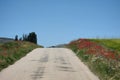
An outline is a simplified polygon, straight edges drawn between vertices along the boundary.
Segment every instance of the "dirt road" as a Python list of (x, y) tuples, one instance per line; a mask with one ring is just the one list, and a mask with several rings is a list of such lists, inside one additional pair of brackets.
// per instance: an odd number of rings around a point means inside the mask
[(18, 61), (13, 65), (12, 65), (0, 72), (0, 80), (99, 80), (85, 65), (81, 62), (71, 50), (63, 48), (47, 48), (41, 49), (43, 48), (37, 48), (31, 52), (26, 56)]

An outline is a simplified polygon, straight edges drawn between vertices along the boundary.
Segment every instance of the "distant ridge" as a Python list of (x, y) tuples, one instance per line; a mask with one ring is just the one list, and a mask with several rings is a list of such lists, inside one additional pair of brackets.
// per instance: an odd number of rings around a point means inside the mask
[(4, 43), (13, 41), (15, 40), (11, 38), (1, 37), (0, 38), (0, 43)]
[(62, 48), (66, 47), (67, 44), (60, 44), (58, 45), (48, 47), (50, 48)]

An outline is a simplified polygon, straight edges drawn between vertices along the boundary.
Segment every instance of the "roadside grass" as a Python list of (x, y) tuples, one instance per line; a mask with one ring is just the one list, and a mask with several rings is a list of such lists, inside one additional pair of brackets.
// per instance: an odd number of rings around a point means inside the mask
[(93, 39), (78, 39), (80, 40), (73, 41), (68, 44), (67, 47), (73, 50), (80, 59), (90, 68), (92, 72), (98, 76), (100, 80), (120, 80), (120, 58), (119, 51), (120, 39)]
[(0, 44), (0, 71), (8, 66), (12, 64), (16, 61), (23, 57), (24, 56), (29, 52), (36, 48), (41, 47), (43, 46), (39, 46), (33, 43), (21, 41), (12, 41), (14, 42), (3, 43), (5, 44)]

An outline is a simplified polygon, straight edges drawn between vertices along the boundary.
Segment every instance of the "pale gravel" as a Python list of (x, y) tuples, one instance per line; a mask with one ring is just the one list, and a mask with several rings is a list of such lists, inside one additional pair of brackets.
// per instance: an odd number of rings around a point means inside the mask
[(87, 66), (83, 64), (79, 58), (78, 60), (78, 58), (71, 50), (63, 48), (38, 48), (29, 53), (24, 57), (18, 61), (14, 64), (9, 66), (9, 67), (5, 69), (0, 72), (0, 80), (99, 80), (97, 76), (91, 72)]

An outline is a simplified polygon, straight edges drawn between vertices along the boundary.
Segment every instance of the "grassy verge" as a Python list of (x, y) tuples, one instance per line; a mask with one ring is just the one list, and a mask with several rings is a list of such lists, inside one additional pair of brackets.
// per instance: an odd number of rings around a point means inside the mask
[(69, 48), (73, 50), (80, 59), (91, 69), (91, 71), (95, 73), (100, 79), (101, 80), (120, 80), (120, 63), (119, 48), (120, 42), (119, 42), (120, 40), (115, 41), (117, 40), (113, 39), (115, 40), (112, 39), (111, 40), (109, 39), (108, 39), (104, 40), (106, 39), (101, 40), (95, 39), (88, 40), (84, 39), (79, 39), (81, 40), (77, 40), (72, 42), (68, 45)]
[(41, 47), (43, 46), (39, 46), (35, 44), (29, 42), (17, 41), (12, 41), (14, 42), (3, 43), (5, 44), (0, 44), (0, 71), (4, 68), (5, 68), (10, 65), (14, 63), (14, 62), (18, 60), (24, 56), (29, 52), (36, 48)]

